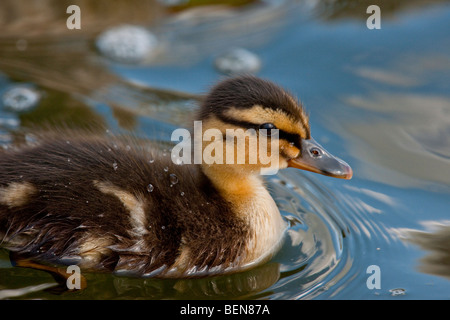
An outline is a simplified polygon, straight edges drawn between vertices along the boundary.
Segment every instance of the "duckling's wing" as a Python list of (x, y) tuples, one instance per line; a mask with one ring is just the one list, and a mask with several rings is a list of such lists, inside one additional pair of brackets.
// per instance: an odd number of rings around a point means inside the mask
[(145, 207), (147, 188), (152, 170), (148, 168), (153, 153), (134, 148), (117, 140), (107, 140), (95, 138), (78, 137), (69, 139), (45, 139), (36, 146), (28, 146), (2, 153), (0, 157), (0, 239), (3, 245), (12, 250), (47, 261), (74, 263), (81, 259), (92, 260), (92, 266), (100, 261), (105, 268), (109, 268), (117, 262), (119, 255), (108, 247), (130, 238), (137, 227), (133, 222), (132, 214), (138, 214), (139, 205)]

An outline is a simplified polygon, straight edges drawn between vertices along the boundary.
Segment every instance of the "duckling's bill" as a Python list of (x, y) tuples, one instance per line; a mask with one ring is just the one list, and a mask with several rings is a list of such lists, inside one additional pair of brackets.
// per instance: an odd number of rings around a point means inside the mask
[(337, 178), (346, 179), (351, 179), (353, 174), (351, 167), (344, 161), (334, 156), (327, 151), (314, 140), (313, 138), (302, 140), (301, 145), (301, 152), (298, 157), (288, 161), (288, 166), (321, 174)]

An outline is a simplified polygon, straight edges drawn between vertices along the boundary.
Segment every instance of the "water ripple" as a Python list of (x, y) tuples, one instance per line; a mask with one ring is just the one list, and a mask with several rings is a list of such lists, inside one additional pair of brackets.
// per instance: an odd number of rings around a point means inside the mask
[(365, 285), (367, 262), (371, 260), (376, 261), (377, 252), (386, 244), (390, 243), (393, 239), (384, 226), (373, 222), (370, 215), (379, 215), (383, 210), (363, 201), (359, 194), (363, 193), (388, 204), (392, 199), (385, 195), (371, 190), (352, 187), (348, 188), (330, 189), (316, 177), (297, 171), (280, 173), (277, 177), (270, 179), (269, 187), (283, 215), (290, 223), (287, 240), (279, 255), (275, 259), (280, 265), (280, 280), (269, 289), (275, 292), (271, 298), (294, 299), (334, 297), (343, 290), (348, 290), (351, 283), (354, 287), (355, 278), (360, 290), (365, 290), (369, 293)]

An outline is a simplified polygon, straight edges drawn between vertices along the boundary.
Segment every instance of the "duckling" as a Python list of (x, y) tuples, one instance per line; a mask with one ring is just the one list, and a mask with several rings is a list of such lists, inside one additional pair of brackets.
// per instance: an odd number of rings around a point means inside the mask
[[(44, 134), (36, 144), (3, 151), (0, 155), (0, 244), (16, 255), (42, 265), (76, 265), (89, 272), (114, 272), (168, 278), (205, 275), (243, 270), (265, 262), (273, 256), (281, 246), (287, 225), (265, 185), (260, 169), (268, 165), (262, 162), (248, 163), (249, 154), (260, 152), (250, 145), (244, 148), (244, 163), (208, 163), (178, 164), (158, 149), (134, 139), (106, 137), (71, 132), (67, 133)], [(213, 87), (201, 104), (196, 119), (202, 122), (202, 133), (214, 128), (224, 134), (225, 143), (229, 129), (253, 129), (257, 140), (261, 139), (263, 130), (268, 140), (278, 142), (279, 148), (269, 148), (269, 152), (278, 156), (275, 165), (277, 169), (292, 167), (339, 178), (350, 179), (353, 172), (348, 164), (333, 156), (312, 139), (308, 118), (301, 104), (291, 95), (274, 83), (252, 76), (241, 76), (225, 79)], [(208, 143), (202, 142), (201, 147), (204, 152)]]

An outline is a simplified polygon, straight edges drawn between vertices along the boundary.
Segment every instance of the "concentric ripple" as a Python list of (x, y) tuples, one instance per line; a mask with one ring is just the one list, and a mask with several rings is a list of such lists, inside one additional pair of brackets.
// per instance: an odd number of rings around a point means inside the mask
[(284, 217), (291, 223), (284, 246), (274, 260), (279, 263), (280, 279), (270, 289), (275, 292), (271, 297), (276, 299), (331, 298), (343, 290), (354, 290), (349, 285), (358, 287), (362, 294), (374, 294), (366, 286), (368, 261), (377, 262), (377, 253), (383, 245), (391, 240), (383, 228), (374, 224), (370, 218), (370, 206), (366, 204), (356, 195), (360, 192), (358, 188), (342, 188), (342, 184), (338, 183), (330, 189), (321, 177), (288, 169), (270, 180), (269, 186), (276, 201)]

